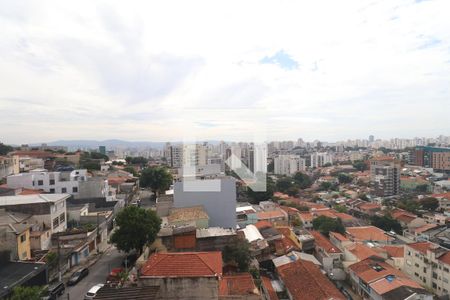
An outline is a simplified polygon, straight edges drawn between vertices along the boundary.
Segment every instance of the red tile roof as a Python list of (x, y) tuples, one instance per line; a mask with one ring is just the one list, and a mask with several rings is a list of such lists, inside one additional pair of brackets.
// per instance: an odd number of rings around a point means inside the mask
[(265, 276), (261, 276), (262, 281), (262, 285), (264, 286), (267, 291), (269, 298), (269, 300), (279, 300), (279, 299), (276, 292), (275, 291), (271, 283), (271, 279)]
[(333, 237), (342, 242), (345, 241), (349, 241), (349, 239), (345, 236), (337, 232), (331, 232), (329, 233), (330, 237)]
[(426, 254), (428, 249), (429, 250), (431, 251), (434, 250), (437, 246), (437, 245), (430, 242), (418, 242), (414, 243), (408, 244), (406, 245), (408, 246), (419, 252), (423, 254)]
[(386, 235), (384, 231), (374, 226), (362, 226), (360, 227), (347, 227), (346, 230), (349, 236), (350, 235), (354, 240), (359, 241), (389, 241), (393, 240), (393, 238)]
[(448, 265), (450, 265), (450, 251), (447, 251), (447, 252), (438, 258), (438, 260), (439, 260), (444, 263)]
[(419, 284), (412, 280), (408, 278), (404, 277), (393, 277), (391, 281), (390, 281), (385, 278), (380, 279), (370, 284), (370, 286), (378, 295), (382, 295), (392, 290), (393, 290), (402, 286), (406, 286), (418, 289), (422, 289), (422, 288)]
[(18, 195), (26, 195), (41, 194), (45, 192), (43, 190), (39, 190), (27, 189), (23, 188), (21, 193)]
[(216, 251), (212, 252), (190, 252), (168, 253), (156, 253), (149, 257), (149, 258), (145, 264), (141, 269), (141, 276), (145, 277), (219, 277), (222, 273), (222, 259), (221, 252)]
[(271, 227), (273, 227), (272, 223), (269, 223), (271, 222), (265, 220), (261, 220), (254, 224), (255, 226), (258, 230), (261, 229)]
[(357, 260), (363, 260), (373, 256), (377, 256), (380, 257), (377, 252), (374, 251), (374, 250), (367, 246), (363, 244), (355, 244), (353, 245), (348, 247), (347, 249), (354, 255), (359, 259)]
[(388, 245), (381, 247), (383, 249), (387, 252), (390, 257), (404, 257), (404, 247), (402, 246), (393, 246)]
[(313, 236), (315, 240), (315, 244), (321, 248), (328, 253), (341, 253), (341, 250), (331, 243), (329, 239), (322, 235), (320, 232), (316, 231), (310, 231), (311, 235)]
[(223, 276), (219, 283), (219, 296), (238, 295), (259, 295), (259, 291), (254, 282), (251, 273), (241, 273), (243, 274), (227, 275)]
[(422, 226), (415, 229), (414, 232), (417, 233), (422, 233), (435, 228), (439, 226), (440, 225), (434, 224), (426, 224)]
[(297, 261), (277, 267), (277, 271), (286, 288), (292, 296), (294, 300), (301, 299), (315, 300), (332, 299), (346, 299), (331, 282), (327, 278), (314, 263), (302, 260), (297, 260)]
[(394, 268), (385, 262), (378, 259), (368, 258), (357, 263), (350, 265), (349, 268), (353, 272), (366, 283), (370, 283), (381, 278), (383, 278), (389, 275), (394, 275), (400, 277), (406, 277), (406, 275), (400, 271)]
[(273, 211), (265, 211), (257, 213), (257, 216), (258, 220), (264, 220), (278, 218), (286, 218), (287, 216), (286, 212), (285, 212), (282, 210), (277, 210)]

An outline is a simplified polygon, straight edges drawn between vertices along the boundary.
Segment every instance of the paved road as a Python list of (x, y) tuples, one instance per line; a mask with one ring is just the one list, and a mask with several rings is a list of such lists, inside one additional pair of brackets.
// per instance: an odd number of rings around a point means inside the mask
[(74, 286), (68, 287), (66, 289), (66, 293), (59, 299), (63, 300), (67, 299), (74, 300), (82, 300), (84, 296), (89, 289), (96, 284), (105, 282), (110, 269), (120, 267), (122, 260), (125, 255), (124, 253), (120, 253), (115, 247), (112, 247), (103, 254), (99, 261), (96, 262), (93, 266), (89, 268), (89, 275)]

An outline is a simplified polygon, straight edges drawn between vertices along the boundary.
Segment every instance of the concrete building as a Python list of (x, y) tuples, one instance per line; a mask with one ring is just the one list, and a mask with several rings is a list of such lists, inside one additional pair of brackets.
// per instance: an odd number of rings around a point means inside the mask
[(289, 175), (287, 176), (293, 175), (298, 172), (300, 171), (304, 171), (306, 168), (306, 164), (305, 159), (304, 159), (297, 155), (280, 155), (274, 158), (274, 173), (278, 175)]
[(19, 156), (14, 155), (12, 156), (0, 156), (0, 179), (4, 178), (10, 175), (17, 174), (19, 173), (20, 169), (19, 164), (20, 166), (19, 160)]
[(191, 166), (202, 166), (207, 164), (207, 149), (205, 145), (199, 144), (182, 144), (180, 145), (166, 145), (165, 153), (167, 161), (172, 168), (180, 168), (184, 165)]
[(41, 158), (36, 158), (24, 156), (23, 157), (19, 157), (19, 168), (21, 173), (24, 172), (28, 172), (35, 169), (43, 169), (44, 167), (44, 160)]
[(430, 289), (439, 296), (448, 295), (450, 291), (450, 251), (436, 244), (429, 242), (418, 242), (405, 245), (405, 255), (404, 272), (411, 278), (420, 284)]
[[(8, 213), (3, 209), (0, 212), (0, 252), (6, 251), (10, 253), (10, 260), (27, 260), (31, 259), (30, 235), (30, 231), (31, 225), (25, 223), (21, 223), (21, 216), (15, 216), (14, 214)], [(26, 218), (29, 218), (29, 215), (26, 215)]]
[(7, 176), (7, 185), (11, 188), (16, 188), (39, 189), (49, 193), (68, 193), (72, 195), (76, 198), (87, 198), (104, 197), (109, 196), (109, 188), (107, 180), (99, 178), (89, 178), (86, 169), (58, 172), (49, 172), (43, 168), (30, 171), (29, 173), (22, 173), (15, 175)]
[(223, 177), (215, 179), (193, 180), (186, 179), (182, 181), (175, 182), (174, 187), (174, 207), (178, 208), (185, 207), (189, 207), (202, 205), (205, 209), (209, 217), (209, 226), (215, 227), (232, 228), (236, 228), (236, 183), (234, 178), (230, 177)]
[(333, 162), (332, 155), (325, 152), (321, 153), (320, 152), (316, 152), (316, 153), (311, 154), (310, 159), (310, 167), (313, 168), (321, 167), (326, 164), (332, 164)]
[(371, 182), (375, 190), (375, 194), (382, 197), (389, 196), (398, 195), (400, 188), (400, 175), (401, 167), (400, 162), (391, 157), (378, 157), (380, 158), (375, 158), (370, 161), (370, 166)]
[(411, 161), (416, 165), (428, 168), (432, 168), (441, 171), (450, 171), (450, 148), (437, 147), (423, 146), (417, 146), (414, 151), (411, 152)]
[(65, 231), (67, 226), (66, 200), (71, 196), (68, 194), (39, 194), (37, 195), (13, 196), (8, 196), (0, 197), (0, 209), (2, 208), (7, 212), (12, 212), (28, 214), (32, 215), (35, 224), (40, 226), (43, 225), (46, 229), (50, 229), (51, 233)]

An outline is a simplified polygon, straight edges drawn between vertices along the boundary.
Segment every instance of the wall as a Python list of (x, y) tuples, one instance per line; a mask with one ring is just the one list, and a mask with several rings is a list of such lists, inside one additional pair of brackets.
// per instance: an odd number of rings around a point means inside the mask
[[(17, 236), (16, 241), (17, 239), (17, 253), (20, 261), (21, 260), (26, 260), (31, 259), (30, 239), (30, 230), (28, 229), (22, 233), (18, 235)], [(24, 241), (22, 242), (20, 237), (24, 237)]]
[[(234, 178), (227, 177), (225, 178), (216, 179), (220, 185), (220, 191), (207, 191), (203, 192), (197, 191), (187, 191), (183, 190), (184, 182), (176, 182), (174, 186), (174, 207), (187, 207), (199, 205), (203, 205), (209, 216), (209, 226), (213, 227), (236, 228), (236, 186)], [(212, 182), (212, 180), (198, 180), (194, 182), (201, 187), (207, 182)], [(186, 184), (186, 189), (188, 189)]]
[(144, 286), (159, 286), (160, 297), (164, 299), (201, 299), (205, 300), (212, 299), (218, 299), (218, 279), (214, 277), (212, 278), (141, 278), (141, 284)]

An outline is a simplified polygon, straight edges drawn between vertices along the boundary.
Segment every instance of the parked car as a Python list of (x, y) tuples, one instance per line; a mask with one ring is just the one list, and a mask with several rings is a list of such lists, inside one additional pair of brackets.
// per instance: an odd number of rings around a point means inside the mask
[(80, 281), (89, 274), (89, 272), (88, 268), (83, 268), (73, 273), (69, 279), (67, 284), (70, 285), (74, 285)]
[(84, 298), (85, 300), (89, 300), (94, 299), (94, 298), (97, 294), (97, 292), (105, 285), (103, 284), (98, 284), (94, 286), (86, 293), (86, 294)]
[(50, 285), (43, 293), (41, 296), (41, 299), (44, 300), (56, 300), (59, 296), (63, 295), (65, 290), (65, 286), (63, 282), (58, 282), (58, 283)]

